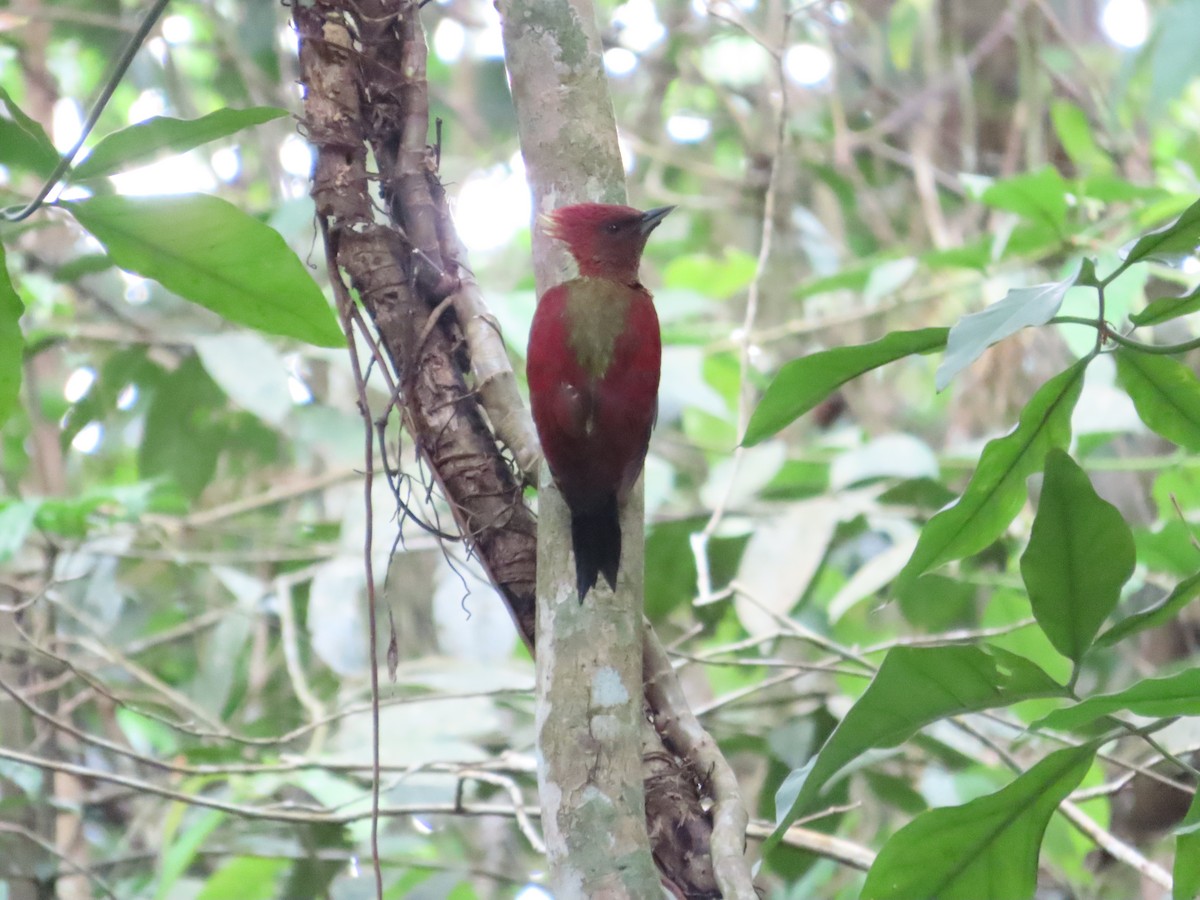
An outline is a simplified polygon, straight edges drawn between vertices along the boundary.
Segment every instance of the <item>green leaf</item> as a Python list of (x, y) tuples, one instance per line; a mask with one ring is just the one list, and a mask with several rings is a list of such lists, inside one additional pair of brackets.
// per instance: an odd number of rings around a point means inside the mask
[(981, 196), (982, 202), (992, 207), (1017, 213), (1025, 218), (1049, 227), (1057, 234), (1063, 233), (1067, 212), (1067, 183), (1053, 167), (1046, 166), (1039, 170), (995, 182), (985, 190)]
[(1189, 367), (1168, 356), (1144, 353), (1130, 348), (1121, 348), (1115, 353), (1118, 379), (1129, 395), (1140, 418), (1149, 428), (1168, 440), (1191, 451), (1200, 451), (1200, 381)]
[(940, 392), (948, 385), (955, 375), (977, 359), (991, 346), (1025, 328), (1043, 325), (1056, 315), (1068, 290), (1076, 283), (1080, 271), (1077, 267), (1076, 272), (1063, 281), (1010, 290), (1004, 298), (979, 312), (962, 317), (951, 329), (948, 336), (944, 358), (936, 373), (935, 386)]
[(1037, 887), (1038, 858), (1043, 835), (1053, 812), (1086, 775), (1099, 744), (1093, 743), (1054, 752), (999, 791), (956, 807), (940, 808), (924, 813), (899, 830), (885, 843), (867, 876), (860, 900), (909, 900), (935, 897), (939, 900), (1020, 900), (1033, 897)]
[(214, 475), (218, 456), (226, 441), (228, 431), (217, 415), (225, 400), (219, 389), (205, 371), (196, 356), (190, 356), (156, 388), (147, 413), (138, 458), (140, 475), (145, 479), (168, 475), (188, 497), (197, 497)]
[(704, 296), (722, 300), (733, 296), (746, 288), (753, 279), (756, 268), (756, 259), (743, 251), (729, 250), (721, 258), (708, 255), (684, 255), (675, 257), (663, 270), (663, 284), (665, 288), (691, 289)]
[(1094, 173), (1111, 171), (1112, 167), (1111, 159), (1096, 143), (1086, 113), (1079, 107), (1065, 100), (1055, 99), (1051, 104), (1051, 119), (1056, 132), (1066, 152), (1079, 169)]
[(902, 583), (911, 580), (948, 561), (977, 553), (997, 538), (1019, 512), (1026, 495), (1025, 479), (1041, 467), (1048, 449), (1066, 447), (1071, 438), (1071, 415), (1081, 390), (1088, 359), (1084, 359), (1044, 384), (1022, 411), (1017, 427), (1006, 436), (992, 440), (984, 448), (977, 468), (961, 498), (955, 505), (935, 515), (923, 528), (913, 555), (897, 579)]
[(1200, 200), (1190, 206), (1173, 222), (1138, 239), (1126, 254), (1122, 269), (1140, 261), (1155, 261), (1170, 265), (1177, 265), (1194, 254), (1200, 241)]
[(181, 153), (249, 127), (288, 115), (287, 110), (271, 107), (256, 107), (247, 109), (222, 109), (192, 121), (166, 117), (153, 117), (105, 136), (82, 162), (72, 170), (69, 179), (76, 182), (107, 175), (126, 169), (152, 158), (165, 151)]
[(279, 877), (288, 865), (287, 859), (271, 859), (252, 857), (235, 857), (226, 863), (211, 876), (195, 896), (195, 900), (269, 900), (276, 896), (276, 888)]
[(1141, 311), (1130, 315), (1130, 320), (1137, 326), (1147, 326), (1157, 324), (1187, 315), (1200, 309), (1200, 288), (1180, 297), (1165, 297), (1154, 300)]
[(1176, 831), (1176, 850), (1173, 874), (1173, 887), (1172, 900), (1193, 900), (1200, 895), (1200, 794), (1196, 794), (1188, 810)]
[(1123, 691), (1090, 697), (1074, 705), (1051, 712), (1034, 723), (1031, 727), (1061, 730), (1077, 730), (1113, 713), (1125, 711), (1141, 716), (1156, 718), (1200, 715), (1200, 668), (1193, 668), (1167, 677), (1141, 680)]
[(0, 105), (8, 115), (0, 115), (0, 163), (26, 169), (44, 177), (49, 176), (59, 161), (59, 154), (41, 125), (23, 112), (4, 89), (0, 87)]
[(160, 282), (165, 288), (230, 320), (264, 332), (296, 338), (319, 346), (334, 347), (345, 343), (340, 328), (321, 291), (299, 259), (277, 232), (225, 201), (212, 196), (198, 195), (137, 198), (109, 196), (62, 204), (104, 245), (117, 266)]
[(1118, 509), (1097, 495), (1086, 473), (1062, 450), (1053, 447), (1046, 455), (1045, 478), (1028, 546), (1021, 558), (1020, 568), (1038, 624), (1059, 652), (1078, 663), (1091, 644), (1104, 620), (1115, 610), (1123, 584), (1132, 576), (1137, 561), (1132, 533)]
[(924, 648), (897, 648), (890, 651), (862, 696), (847, 713), (814, 758), (805, 767), (792, 771), (776, 794), (777, 827), (770, 844), (817, 799), (823, 787), (846, 765), (868, 749), (898, 746), (924, 727), (947, 716), (1010, 705), (1026, 699), (1064, 696), (1065, 689), (1025, 658), (997, 648), (984, 646), (950, 645)]
[(1181, 609), (1189, 603), (1200, 591), (1200, 572), (1181, 582), (1161, 601), (1118, 622), (1099, 636), (1095, 642), (1097, 646), (1110, 646), (1136, 633), (1165, 624), (1175, 618)]
[(836, 348), (796, 359), (784, 365), (764, 393), (748, 424), (744, 445), (751, 446), (774, 434), (817, 405), (842, 384), (870, 370), (910, 355), (928, 353), (943, 348), (949, 331), (944, 328), (930, 328), (911, 331), (894, 332), (875, 342), (856, 346)]
[(24, 339), (19, 320), (24, 312), (24, 306), (9, 278), (4, 247), (0, 244), (0, 427), (4, 424), (18, 404), (22, 375)]
[(159, 878), (155, 894), (155, 900), (164, 900), (171, 896), (172, 889), (181, 876), (186, 872), (214, 830), (228, 817), (224, 811), (210, 809), (198, 814), (194, 822), (180, 833), (163, 848), (159, 866)]
[(1092, 257), (1085, 257), (1080, 258), (1079, 270), (1073, 283), (1077, 286), (1094, 287), (1098, 288), (1104, 286), (1096, 271), (1096, 259)]
[(1091, 175), (1078, 183), (1078, 188), (1083, 196), (1109, 203), (1143, 201), (1162, 198), (1167, 192), (1161, 187), (1136, 184), (1123, 178), (1110, 174)]

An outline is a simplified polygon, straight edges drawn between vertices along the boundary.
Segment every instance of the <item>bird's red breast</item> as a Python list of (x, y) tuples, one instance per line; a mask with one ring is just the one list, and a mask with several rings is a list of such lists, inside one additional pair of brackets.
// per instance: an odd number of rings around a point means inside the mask
[(585, 509), (615, 490), (622, 501), (642, 468), (656, 413), (661, 357), (659, 325), (651, 297), (644, 288), (602, 278), (583, 277), (549, 289), (540, 300), (531, 328), (527, 369), (533, 415), (551, 471), (570, 506)]

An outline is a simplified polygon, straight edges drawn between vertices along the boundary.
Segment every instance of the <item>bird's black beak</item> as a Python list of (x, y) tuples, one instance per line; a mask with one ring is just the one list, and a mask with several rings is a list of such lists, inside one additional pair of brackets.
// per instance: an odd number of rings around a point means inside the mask
[(665, 206), (648, 210), (642, 213), (639, 228), (643, 235), (647, 235), (656, 227), (657, 227), (668, 214), (675, 209), (675, 206)]

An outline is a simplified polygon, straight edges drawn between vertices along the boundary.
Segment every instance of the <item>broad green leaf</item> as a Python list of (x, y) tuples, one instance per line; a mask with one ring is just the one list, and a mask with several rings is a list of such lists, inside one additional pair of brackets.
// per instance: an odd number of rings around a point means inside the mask
[(831, 349), (796, 359), (784, 365), (764, 393), (748, 424), (744, 445), (751, 446), (774, 434), (814, 407), (842, 384), (870, 370), (909, 355), (933, 352), (944, 346), (948, 332), (946, 328), (931, 328), (912, 331), (894, 332), (877, 341), (861, 345)]
[(63, 204), (104, 246), (115, 263), (122, 268), (160, 282), (165, 288), (230, 320), (264, 332), (296, 338), (319, 346), (334, 347), (345, 343), (340, 328), (321, 291), (300, 260), (275, 231), (222, 199), (200, 194), (169, 197), (133, 198), (113, 195)]
[(1063, 281), (1010, 290), (1004, 298), (980, 311), (963, 317), (951, 329), (947, 339), (945, 356), (936, 373), (935, 386), (940, 391), (948, 385), (954, 376), (976, 360), (991, 346), (1025, 328), (1043, 325), (1056, 315), (1068, 290), (1076, 283), (1080, 271), (1078, 267), (1074, 273)]
[(1110, 646), (1138, 632), (1165, 624), (1175, 618), (1180, 610), (1194, 599), (1200, 592), (1200, 572), (1181, 582), (1161, 601), (1118, 622), (1099, 636), (1095, 642), (1096, 646)]
[(1176, 849), (1173, 873), (1173, 887), (1172, 900), (1193, 900), (1200, 895), (1200, 793), (1193, 798), (1189, 809), (1180, 825), (1176, 830)]
[(919, 816), (895, 833), (884, 845), (869, 872), (860, 900), (910, 900), (935, 897), (939, 900), (1021, 900), (1034, 897), (1037, 886), (1038, 859), (1044, 832), (1053, 813), (1087, 773), (1099, 744), (1093, 743), (1053, 752), (1001, 790), (959, 806), (934, 809)]
[(1141, 311), (1130, 315), (1130, 320), (1137, 326), (1147, 326), (1157, 324), (1187, 315), (1200, 309), (1200, 288), (1180, 297), (1165, 297), (1154, 300)]
[(1118, 379), (1129, 395), (1140, 418), (1149, 428), (1168, 440), (1190, 451), (1200, 451), (1200, 380), (1189, 367), (1168, 356), (1144, 353), (1128, 348), (1121, 348), (1115, 353)]
[(251, 857), (235, 857), (226, 863), (210, 876), (194, 900), (270, 900), (277, 895), (277, 881), (289, 864), (288, 860)]
[(1088, 359), (1083, 359), (1044, 384), (1022, 411), (1017, 427), (1007, 435), (990, 441), (983, 450), (978, 467), (962, 496), (955, 505), (938, 513), (924, 526), (912, 557), (898, 578), (900, 582), (911, 580), (946, 562), (978, 552), (998, 537), (1019, 512), (1026, 495), (1025, 479), (1041, 467), (1048, 449), (1067, 447), (1071, 436), (1071, 415), (1081, 390)]
[(59, 154), (40, 124), (23, 112), (4, 89), (0, 87), (0, 106), (7, 115), (0, 114), (0, 163), (26, 169), (44, 177), (48, 176), (59, 162)]
[(1140, 261), (1155, 261), (1170, 265), (1178, 265), (1184, 259), (1193, 255), (1200, 241), (1200, 200), (1190, 206), (1173, 222), (1138, 239), (1126, 254), (1122, 269)]
[(1137, 561), (1133, 537), (1119, 510), (1096, 494), (1086, 473), (1061, 449), (1051, 448), (1046, 455), (1045, 476), (1028, 546), (1021, 558), (1020, 567), (1036, 620), (1057, 650), (1077, 663), (1090, 647), (1102, 623), (1117, 606), (1122, 586), (1132, 575)]
[(24, 338), (19, 321), (24, 312), (24, 306), (9, 278), (4, 247), (0, 244), (0, 427), (4, 424), (18, 403), (22, 376)]
[(1068, 155), (1079, 168), (1090, 173), (1110, 172), (1112, 168), (1111, 159), (1095, 142), (1091, 125), (1085, 112), (1079, 107), (1065, 100), (1055, 99), (1051, 104), (1051, 119), (1059, 139)]
[(114, 173), (146, 161), (165, 151), (181, 153), (249, 127), (289, 115), (286, 110), (273, 107), (256, 107), (247, 109), (222, 109), (192, 121), (166, 117), (153, 117), (105, 136), (82, 162), (71, 171), (70, 180), (80, 181)]
[(1041, 169), (995, 182), (982, 193), (981, 200), (987, 205), (1017, 213), (1029, 220), (1049, 227), (1057, 234), (1061, 234), (1065, 226), (1067, 211), (1067, 183), (1053, 167), (1047, 165)]
[(822, 789), (841, 769), (868, 749), (898, 746), (928, 724), (948, 716), (1009, 705), (1031, 698), (1064, 696), (1065, 690), (1035, 665), (1020, 656), (998, 648), (983, 646), (950, 645), (926, 648), (897, 648), (890, 651), (862, 696), (846, 714), (815, 757), (806, 766), (791, 773), (776, 794), (777, 824), (774, 840), (818, 798)]
[(1071, 706), (1051, 712), (1030, 727), (1060, 730), (1075, 730), (1088, 725), (1103, 717), (1119, 712), (1129, 712), (1136, 715), (1157, 718), (1200, 715), (1200, 668), (1192, 668), (1167, 677), (1141, 680), (1125, 690), (1109, 694), (1093, 696)]

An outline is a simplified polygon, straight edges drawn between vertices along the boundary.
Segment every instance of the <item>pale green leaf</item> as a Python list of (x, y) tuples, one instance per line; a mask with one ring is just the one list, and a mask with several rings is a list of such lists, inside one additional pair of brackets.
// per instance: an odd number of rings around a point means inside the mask
[(943, 390), (957, 374), (981, 356), (987, 348), (1025, 328), (1043, 325), (1056, 315), (1068, 290), (1075, 284), (1079, 273), (1078, 268), (1075, 274), (1061, 281), (1010, 290), (1004, 298), (979, 312), (962, 317), (950, 330), (943, 360), (936, 373), (935, 384), (938, 391)]

